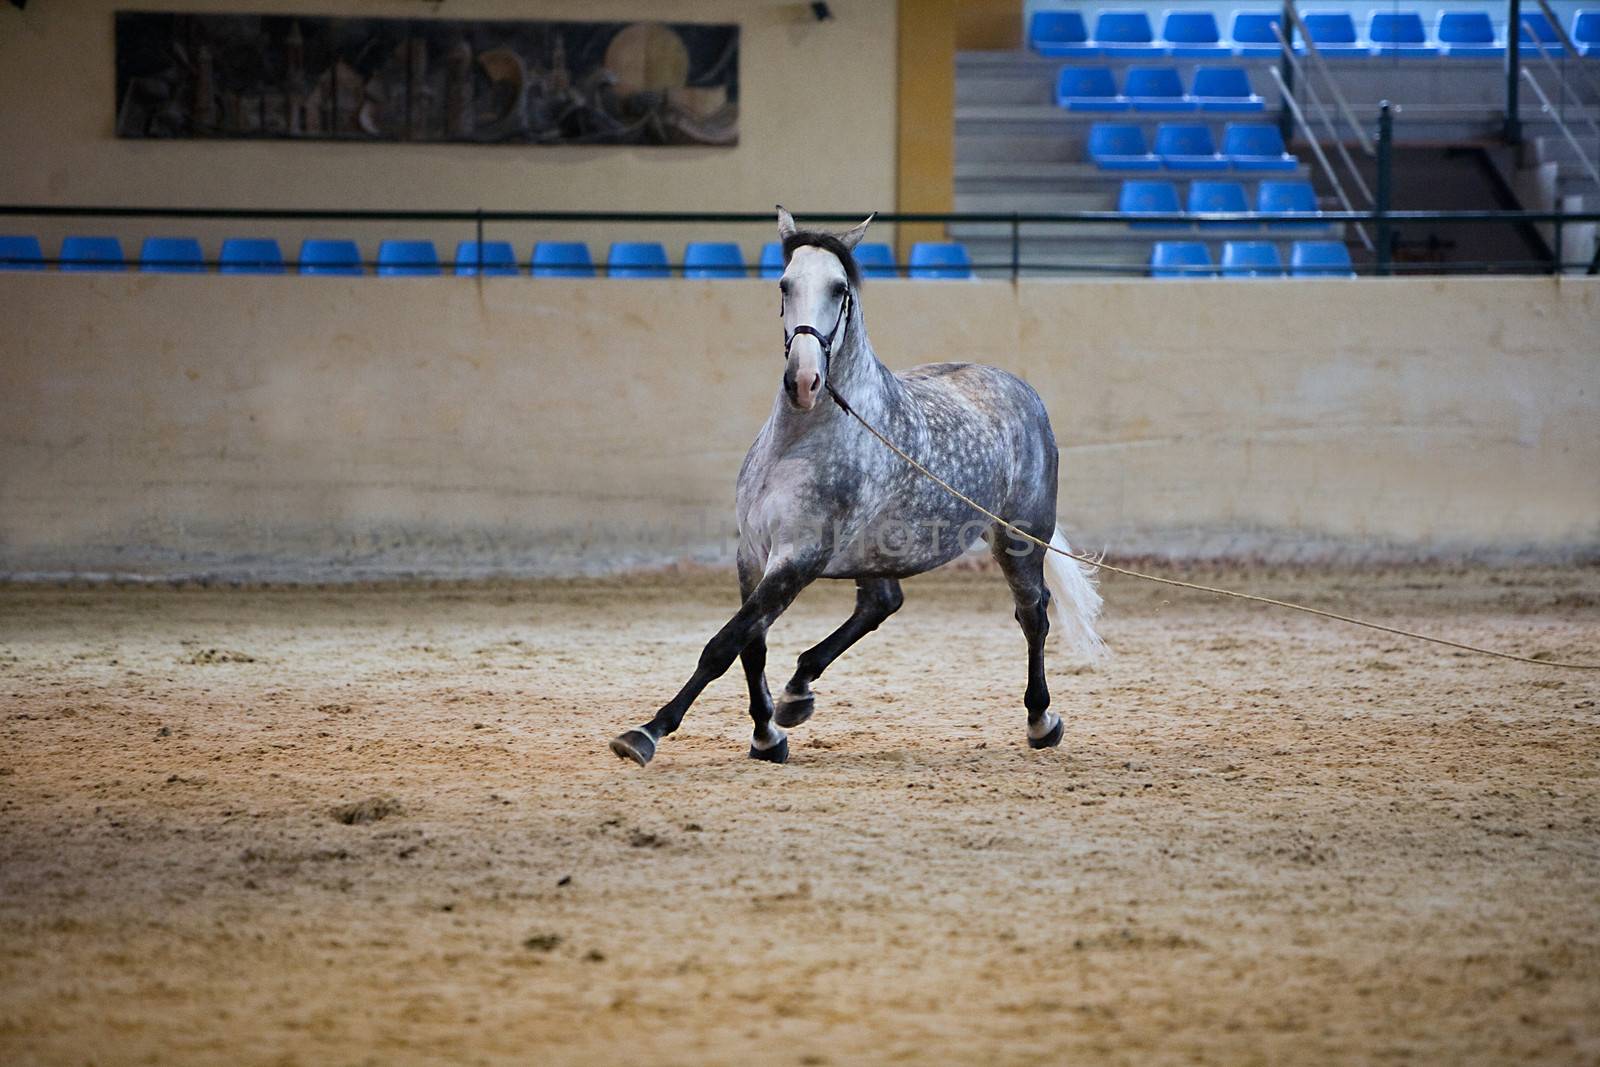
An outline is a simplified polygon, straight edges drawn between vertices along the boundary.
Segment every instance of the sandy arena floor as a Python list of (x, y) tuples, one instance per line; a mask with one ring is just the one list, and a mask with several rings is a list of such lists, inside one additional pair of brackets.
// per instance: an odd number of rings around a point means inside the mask
[[(1069, 719), (1063, 748), (1035, 754), (1024, 747), (1023, 647), (997, 576), (957, 572), (908, 582), (906, 608), (822, 679), (816, 719), (795, 732), (786, 768), (746, 760), (748, 721), (738, 668), (711, 690), (647, 771), (615, 760), (605, 744), (681, 684), (705, 639), (734, 608), (730, 577), (309, 590), (0, 588), (0, 1062), (8, 1064), (610, 1064), (1600, 1062), (1600, 678), (1462, 656), (1338, 625), (1112, 580), (1104, 630), (1118, 658), (1090, 673), (1052, 672), (1056, 705)], [(1600, 568), (1551, 571), (1222, 572), (1212, 578), (1527, 652), (1600, 659)], [(771, 681), (848, 612), (849, 586), (812, 589), (774, 632)]]

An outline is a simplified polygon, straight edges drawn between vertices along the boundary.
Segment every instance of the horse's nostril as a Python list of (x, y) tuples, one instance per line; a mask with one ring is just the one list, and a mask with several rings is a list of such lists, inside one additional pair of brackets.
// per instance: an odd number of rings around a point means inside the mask
[(810, 387), (810, 391), (814, 393), (818, 391), (820, 387), (820, 374), (814, 375)]

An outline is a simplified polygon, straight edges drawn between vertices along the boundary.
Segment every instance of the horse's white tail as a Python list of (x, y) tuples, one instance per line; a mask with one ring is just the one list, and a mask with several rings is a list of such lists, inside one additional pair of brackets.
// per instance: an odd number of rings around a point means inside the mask
[[(1092, 569), (1076, 560), (1049, 551), (1044, 558), (1044, 577), (1051, 594), (1049, 610), (1053, 633), (1058, 634), (1071, 652), (1091, 661), (1100, 658), (1107, 650), (1094, 628), (1103, 603), (1092, 576)], [(1051, 538), (1051, 546), (1068, 552), (1072, 550), (1058, 525)]]

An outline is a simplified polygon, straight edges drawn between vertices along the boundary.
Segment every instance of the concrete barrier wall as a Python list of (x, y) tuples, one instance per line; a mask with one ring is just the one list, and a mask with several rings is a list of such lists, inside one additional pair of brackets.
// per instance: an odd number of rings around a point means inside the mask
[[(732, 557), (732, 484), (743, 452), (770, 408), (781, 371), (777, 300), (771, 283), (78, 275), (0, 275), (0, 573), (199, 573), (267, 577), (361, 576), (409, 571), (555, 573)], [(1063, 454), (1062, 515), (1082, 545), (1116, 553), (1366, 559), (1469, 556), (1592, 557), (1600, 553), (1600, 280), (1500, 279), (1212, 282), (1084, 281), (870, 283), (862, 297), (873, 342), (891, 367), (951, 358), (995, 362), (1035, 382), (1050, 407)]]

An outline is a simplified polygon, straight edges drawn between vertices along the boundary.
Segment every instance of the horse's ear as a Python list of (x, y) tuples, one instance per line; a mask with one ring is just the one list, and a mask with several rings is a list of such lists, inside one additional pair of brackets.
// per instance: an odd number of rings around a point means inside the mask
[(874, 212), (860, 224), (840, 237), (841, 242), (849, 249), (853, 250), (864, 237), (870, 224), (878, 213)]
[(780, 240), (786, 240), (794, 234), (797, 228), (793, 216), (781, 205), (777, 205), (778, 221), (778, 231)]

